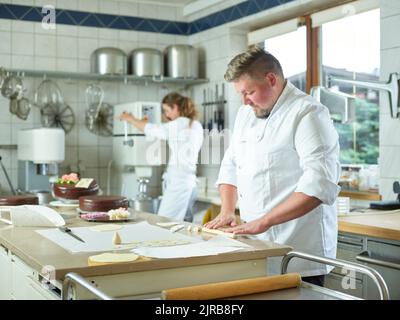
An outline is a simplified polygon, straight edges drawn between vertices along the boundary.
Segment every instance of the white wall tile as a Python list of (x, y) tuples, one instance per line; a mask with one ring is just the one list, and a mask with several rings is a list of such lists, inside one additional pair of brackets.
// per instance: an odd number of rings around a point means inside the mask
[(6, 123), (0, 123), (0, 133), (1, 131), (0, 140), (0, 144), (6, 144), (4, 145), (11, 144), (11, 127), (9, 123), (5, 124)]
[[(388, 114), (384, 115), (380, 115), (380, 124), (381, 122), (379, 133), (380, 131), (380, 136), (381, 146), (400, 146), (400, 119), (395, 119), (391, 118)], [(400, 173), (400, 167), (399, 169), (399, 175)]]
[(35, 0), (35, 6), (42, 7), (46, 5), (51, 5), (57, 8), (57, 0)]
[(33, 29), (36, 34), (56, 35), (57, 35), (57, 28), (58, 26), (56, 21), (56, 26), (54, 29), (50, 29), (43, 27), (42, 23), (41, 22), (39, 23), (34, 23)]
[(78, 41), (76, 37), (57, 36), (57, 58), (68, 58), (73, 59), (78, 57)]
[(56, 58), (35, 56), (34, 59), (34, 69), (37, 70), (52, 71), (56, 70)]
[(4, 19), (0, 19), (0, 30), (3, 31), (11, 31), (11, 21), (13, 20)]
[(119, 14), (125, 16), (138, 16), (138, 5), (137, 3), (125, 2), (120, 2), (119, 5)]
[(24, 5), (29, 6), (29, 5), (33, 6), (35, 1), (33, 0), (11, 0), (10, 2), (10, 0), (6, 2), (19, 5)]
[[(9, 99), (7, 99), (2, 96), (0, 96), (0, 124), (7, 124), (11, 122), (11, 114), (9, 111)], [(0, 129), (0, 134), (2, 134), (2, 132)]]
[(89, 59), (79, 59), (78, 62), (78, 68), (79, 72), (85, 73), (89, 73), (91, 72), (91, 68), (90, 63), (91, 63)]
[(32, 34), (27, 33), (13, 32), (12, 37), (11, 35), (12, 54), (29, 55), (33, 55), (34, 53), (34, 38)]
[(0, 65), (6, 68), (10, 68), (11, 66), (11, 54), (0, 54)]
[(383, 178), (399, 178), (400, 176), (399, 168), (400, 158), (400, 146), (380, 146), (380, 152), (379, 161), (381, 176)]
[(78, 158), (86, 168), (97, 168), (98, 166), (98, 148), (95, 146), (80, 146), (78, 149)]
[(97, 0), (87, 0), (83, 1), (78, 1), (78, 9), (79, 11), (90, 12), (99, 12), (99, 1)]
[(40, 34), (36, 34), (34, 37), (35, 41), (35, 47), (34, 54), (37, 56), (52, 57), (56, 57), (57, 51), (56, 49), (57, 45), (57, 38), (56, 36)]
[(118, 15), (119, 13), (119, 3), (116, 1), (109, 1), (100, 0), (99, 3), (99, 12), (102, 13), (114, 15)]
[(97, 39), (98, 37), (99, 32), (99, 28), (91, 27), (79, 27), (78, 30), (78, 37), (90, 38)]
[[(75, 119), (75, 124), (73, 128), (67, 133), (66, 134), (66, 138), (65, 142), (66, 146), (72, 147), (76, 147), (79, 145), (78, 134), (78, 124)], [(75, 115), (76, 117), (76, 114)]]
[(56, 69), (57, 71), (72, 72), (77, 72), (78, 70), (78, 64), (76, 59), (63, 59), (59, 58), (61, 59), (57, 59), (56, 64)]
[(32, 69), (32, 68), (34, 65), (34, 58), (33, 56), (21, 55), (13, 54), (11, 58), (11, 66), (12, 68), (25, 69)]
[(119, 40), (133, 42), (137, 42), (138, 40), (138, 33), (137, 31), (119, 30)]
[(78, 130), (78, 136), (79, 146), (96, 146), (97, 144), (97, 135), (91, 132), (87, 129), (85, 125), (79, 125)]
[(396, 0), (381, 0), (380, 3), (380, 12), (381, 18), (383, 18), (396, 15), (400, 15), (400, 2)]
[(57, 36), (65, 36), (74, 37), (78, 36), (78, 27), (76, 26), (69, 25), (57, 24), (56, 28), (57, 32)]
[(12, 20), (11, 23), (11, 29), (13, 32), (28, 33), (32, 33), (34, 29), (34, 26), (38, 23), (33, 22), (16, 20)]
[(11, 52), (11, 32), (7, 31), (0, 31), (0, 39), (1, 43), (0, 50), (0, 54), (10, 54)]
[(81, 2), (77, 0), (57, 0), (57, 9), (77, 10), (78, 10), (78, 2)]
[(140, 17), (145, 18), (154, 18), (158, 17), (158, 6), (151, 4), (139, 3), (138, 6), (138, 12)]
[(90, 59), (91, 55), (98, 47), (98, 39), (88, 38), (78, 38), (78, 57), (81, 59)]
[(118, 31), (117, 29), (105, 28), (99, 28), (98, 35), (99, 39), (110, 39), (115, 40), (117, 34), (118, 37)]
[(100, 146), (99, 149), (99, 158), (98, 163), (99, 167), (107, 167), (108, 164), (111, 159), (112, 161), (112, 146)]
[(394, 30), (400, 30), (400, 20), (398, 15), (381, 19), (381, 49), (400, 47), (400, 39), (398, 36), (394, 36), (393, 31)]

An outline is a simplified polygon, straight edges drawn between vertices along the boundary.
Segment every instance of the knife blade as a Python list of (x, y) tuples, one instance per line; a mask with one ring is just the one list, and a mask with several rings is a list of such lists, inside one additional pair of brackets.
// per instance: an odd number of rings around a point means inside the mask
[(58, 227), (58, 228), (61, 232), (65, 233), (82, 242), (85, 243), (85, 241), (78, 236), (72, 232), (72, 230), (66, 227)]

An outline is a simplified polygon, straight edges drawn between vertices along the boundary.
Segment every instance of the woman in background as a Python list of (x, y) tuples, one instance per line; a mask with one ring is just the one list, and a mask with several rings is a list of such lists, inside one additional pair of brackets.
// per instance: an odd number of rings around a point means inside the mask
[(186, 221), (193, 222), (193, 205), (197, 197), (196, 174), (196, 168), (198, 157), (203, 141), (203, 128), (199, 121), (196, 120), (198, 113), (194, 104), (190, 98), (175, 92), (165, 96), (162, 101), (162, 110), (168, 122), (159, 124), (150, 123), (146, 120), (137, 119), (131, 114), (127, 112), (123, 112), (118, 119), (129, 122), (146, 135), (168, 141), (170, 153), (168, 164), (166, 171), (163, 175), (164, 184), (164, 191), (158, 212), (159, 215), (168, 217), (175, 220)]

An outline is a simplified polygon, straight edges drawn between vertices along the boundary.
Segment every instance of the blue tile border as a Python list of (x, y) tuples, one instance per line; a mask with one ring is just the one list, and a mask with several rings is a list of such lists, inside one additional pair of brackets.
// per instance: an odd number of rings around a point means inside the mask
[[(153, 32), (178, 35), (191, 35), (242, 18), (273, 7), (288, 3), (295, 0), (249, 0), (209, 15), (188, 23), (175, 21), (127, 16), (85, 12), (72, 10), (56, 9), (56, 24), (60, 24), (78, 26), (92, 27)], [(41, 22), (43, 18), (46, 14), (42, 14), (42, 8), (20, 5), (0, 3), (0, 19), (7, 19), (24, 21)]]

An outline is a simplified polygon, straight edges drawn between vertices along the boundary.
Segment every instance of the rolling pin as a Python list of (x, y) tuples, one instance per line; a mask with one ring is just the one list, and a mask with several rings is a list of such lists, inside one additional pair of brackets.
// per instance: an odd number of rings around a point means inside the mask
[(200, 285), (188, 287), (163, 290), (161, 294), (163, 300), (205, 300), (218, 299), (251, 294), (265, 292), (282, 289), (292, 288), (300, 286), (301, 282), (301, 275), (296, 273), (283, 274), (285, 275), (268, 276), (246, 279)]

